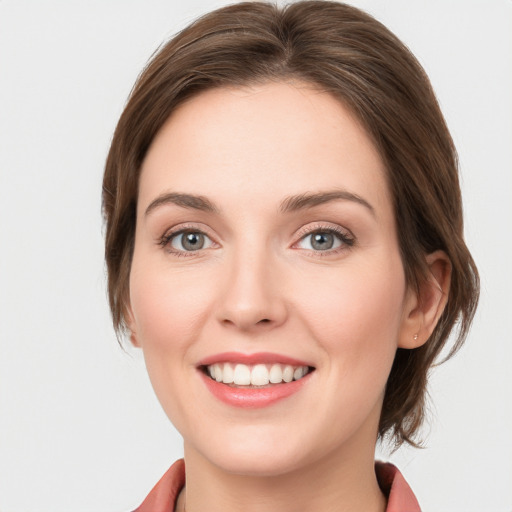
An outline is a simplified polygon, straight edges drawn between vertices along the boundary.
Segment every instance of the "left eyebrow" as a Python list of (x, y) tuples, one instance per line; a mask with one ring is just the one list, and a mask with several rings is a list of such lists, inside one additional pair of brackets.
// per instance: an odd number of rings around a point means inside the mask
[(334, 191), (330, 191), (315, 193), (308, 193), (291, 196), (282, 201), (280, 207), (280, 211), (283, 213), (292, 212), (309, 208), (324, 204), (332, 201), (341, 200), (354, 202), (363, 206), (369, 210), (375, 218), (375, 210), (371, 204), (363, 198), (356, 194), (343, 190), (336, 190)]

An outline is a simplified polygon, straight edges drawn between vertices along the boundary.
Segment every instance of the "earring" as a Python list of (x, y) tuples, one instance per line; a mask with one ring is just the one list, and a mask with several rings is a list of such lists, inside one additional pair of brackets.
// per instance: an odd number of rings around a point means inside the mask
[(414, 341), (417, 341), (418, 339), (418, 334), (415, 334), (413, 337)]

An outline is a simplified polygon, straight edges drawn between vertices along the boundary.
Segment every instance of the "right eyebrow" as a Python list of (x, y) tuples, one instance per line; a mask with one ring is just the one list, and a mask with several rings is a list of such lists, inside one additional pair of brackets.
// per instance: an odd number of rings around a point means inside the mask
[(147, 216), (153, 211), (159, 207), (168, 204), (173, 204), (183, 208), (192, 209), (214, 213), (218, 213), (218, 210), (214, 204), (205, 197), (190, 194), (169, 192), (160, 195), (152, 201), (146, 209), (145, 216)]

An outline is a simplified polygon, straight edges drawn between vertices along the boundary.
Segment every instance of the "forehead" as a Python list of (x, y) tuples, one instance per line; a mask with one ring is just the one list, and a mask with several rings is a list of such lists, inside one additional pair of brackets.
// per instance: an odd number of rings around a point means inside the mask
[(202, 93), (183, 104), (174, 112), (156, 136), (143, 163), (139, 191), (139, 208), (143, 208), (161, 192), (175, 191), (205, 195), (219, 201), (229, 202), (235, 198), (245, 201), (254, 201), (261, 205), (279, 200), (285, 196), (330, 189), (341, 189), (368, 197), (378, 207), (390, 208), (384, 164), (370, 137), (348, 108), (332, 96), (303, 83), (269, 83), (252, 87), (212, 89)]

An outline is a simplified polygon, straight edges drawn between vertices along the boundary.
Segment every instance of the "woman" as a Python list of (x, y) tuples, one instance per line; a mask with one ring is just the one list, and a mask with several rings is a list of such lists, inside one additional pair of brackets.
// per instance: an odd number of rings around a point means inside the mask
[(373, 462), (377, 438), (415, 445), (424, 414), (427, 373), (459, 320), (459, 331), (451, 355), (463, 344), (478, 298), (478, 273), (462, 237), (462, 212), (455, 150), (427, 77), (413, 56), (384, 26), (357, 9), (335, 2), (297, 2), (282, 9), (266, 3), (243, 3), (213, 11), (184, 30), (157, 53), (140, 77), (117, 126), (105, 169), (103, 194), (110, 303), (117, 332), (127, 331), (133, 344), (142, 348), (151, 381), (163, 408), (184, 438), (185, 463), (177, 461), (137, 510), (357, 510), (394, 512), (420, 510), (416, 499), (396, 467)]

